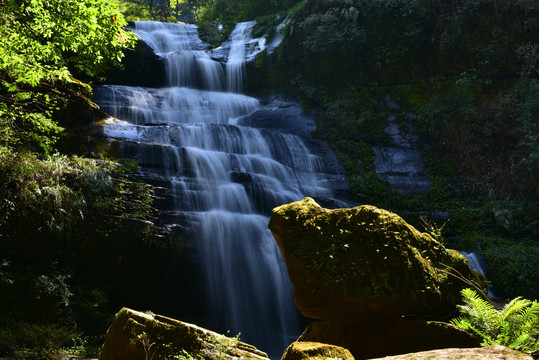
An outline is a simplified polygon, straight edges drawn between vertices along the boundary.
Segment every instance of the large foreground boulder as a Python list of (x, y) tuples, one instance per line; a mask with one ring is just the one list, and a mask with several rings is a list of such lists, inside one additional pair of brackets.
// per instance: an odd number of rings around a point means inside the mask
[(443, 318), (453, 312), (461, 297), (459, 292), (473, 281), (486, 291), (486, 280), (478, 273), (469, 268), (467, 259), (454, 250), (447, 249), (427, 233), (421, 233), (394, 213), (367, 205), (353, 208), (328, 210), (321, 207), (310, 197), (300, 201), (278, 207), (273, 210), (269, 225), (286, 262), (290, 278), (295, 288), (295, 301), (302, 314), (309, 318), (347, 322), (364, 321), (366, 317), (385, 318), (397, 318), (403, 316), (432, 316)]
[(486, 293), (486, 278), (469, 268), (467, 259), (454, 250), (447, 249), (428, 234), (419, 232), (396, 214), (371, 206), (330, 210), (320, 207), (311, 197), (304, 200), (274, 208), (269, 224), (287, 265), (289, 275), (294, 287), (294, 300), (303, 316), (321, 321), (311, 323), (299, 340), (327, 343), (342, 346), (350, 350), (356, 359), (428, 350), (445, 347), (467, 347), (480, 346), (478, 339), (446, 323), (431, 322), (426, 320), (446, 320), (456, 315), (456, 305), (461, 301), (460, 290), (473, 285)]
[(267, 360), (267, 355), (251, 345), (242, 342), (235, 338), (230, 338), (185, 322), (158, 315), (144, 313), (124, 308), (118, 313), (107, 332), (103, 346), (99, 356), (99, 360), (143, 360), (153, 358), (166, 358), (178, 355), (184, 358), (233, 360), (231, 359)]

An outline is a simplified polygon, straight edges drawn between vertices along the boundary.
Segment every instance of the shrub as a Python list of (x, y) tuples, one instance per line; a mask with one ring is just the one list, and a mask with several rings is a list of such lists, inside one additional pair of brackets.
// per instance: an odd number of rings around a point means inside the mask
[(451, 321), (453, 325), (470, 331), (480, 336), (483, 339), (482, 346), (496, 345), (500, 345), (521, 351), (530, 353), (536, 350), (539, 345), (539, 303), (518, 297), (512, 300), (508, 303), (500, 310), (496, 309), (493, 303), (483, 299), (474, 291), (470, 289), (465, 289), (461, 291), (465, 305), (458, 305), (461, 316)]

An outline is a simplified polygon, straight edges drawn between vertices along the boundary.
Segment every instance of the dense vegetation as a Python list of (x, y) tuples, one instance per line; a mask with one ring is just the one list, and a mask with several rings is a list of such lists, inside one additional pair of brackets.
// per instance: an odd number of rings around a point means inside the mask
[(482, 346), (500, 345), (524, 352), (531, 353), (535, 351), (539, 348), (539, 302), (535, 301), (531, 301), (518, 297), (513, 299), (502, 308), (498, 310), (494, 304), (481, 298), (474, 290), (468, 289), (463, 289), (462, 293), (464, 305), (458, 305), (461, 315), (451, 322), (458, 327), (471, 331), (482, 338)]
[[(0, 355), (52, 358), (63, 343), (77, 337), (72, 346), (84, 345), (90, 335), (102, 336), (119, 304), (129, 306), (135, 297), (144, 305), (155, 290), (150, 279), (165, 266), (163, 249), (178, 249), (173, 239), (164, 241), (153, 224), (152, 189), (129, 175), (136, 164), (111, 162), (100, 155), (98, 160), (59, 153), (72, 129), (100, 115), (90, 106), (91, 88), (72, 77), (94, 78), (120, 63), (125, 48), (133, 45), (133, 36), (123, 30), (127, 20), (149, 19), (197, 22), (202, 37), (215, 46), (225, 39), (236, 22), (257, 18), (256, 35), (274, 36), (274, 27), (288, 17), (282, 47), (273, 55), (260, 54), (249, 77), (251, 91), (285, 90), (296, 93), (306, 111), (317, 109), (319, 138), (331, 144), (348, 170), (353, 200), (394, 210), (419, 227), (421, 222), (405, 214), (421, 212), (447, 212), (451, 215), (443, 230), (451, 247), (482, 252), (490, 266), (489, 280), (501, 296), (538, 298), (539, 239), (539, 146), (538, 142), (539, 94), (539, 10), (533, 0), (441, 0), (132, 0), (90, 1), (0, 0), (0, 245)], [(433, 187), (428, 194), (408, 195), (394, 193), (375, 175), (372, 146), (388, 144), (388, 136), (384, 131), (389, 114), (395, 116), (403, 132), (421, 135), (421, 149)], [(379, 104), (388, 93), (399, 107), (390, 109)], [(439, 236), (441, 226), (425, 220), (428, 229)]]
[[(539, 111), (539, 12), (532, 1), (504, 1), (476, 0), (442, 1), (388, 0), (372, 1), (352, 0), (344, 1), (313, 0), (300, 3), (289, 17), (280, 51), (270, 59), (259, 57), (250, 89), (259, 90), (261, 81), (270, 88), (283, 88), (293, 91), (301, 100), (305, 109), (318, 109), (317, 136), (331, 144), (347, 168), (353, 197), (358, 202), (372, 204), (395, 211), (420, 228), (421, 222), (414, 213), (447, 213), (451, 215), (443, 229), (450, 246), (469, 251), (479, 250), (487, 259), (491, 270), (489, 278), (500, 296), (523, 296), (537, 298), (539, 246), (539, 194), (537, 190), (539, 171), (538, 115)], [(420, 136), (420, 146), (432, 186), (430, 193), (408, 195), (395, 193), (375, 174), (373, 146), (389, 145), (389, 136), (384, 132), (389, 114), (394, 116), (401, 132), (409, 136)], [(388, 95), (398, 105), (390, 108), (381, 101)], [(425, 219), (432, 229), (434, 219)]]
[(197, 22), (204, 23), (210, 21), (217, 21), (222, 23), (231, 22), (235, 24), (240, 21), (248, 21), (260, 16), (270, 15), (282, 11), (286, 11), (300, 1), (298, 0), (112, 0), (120, 5), (120, 9), (125, 16), (130, 20), (144, 20), (179, 21), (192, 23)]
[[(144, 297), (151, 288), (142, 286), (156, 267), (153, 257), (165, 246), (151, 221), (154, 217), (152, 188), (128, 176), (137, 165), (60, 154), (59, 150), (70, 131), (102, 115), (90, 104), (91, 88), (73, 78), (73, 74), (96, 76), (120, 62), (124, 48), (134, 43), (134, 36), (122, 29), (127, 23), (115, 7), (105, 1), (43, 1), (1, 0), (0, 5), (0, 299), (0, 356), (14, 356), (20, 358), (55, 358), (60, 347), (75, 338), (77, 346), (83, 350), (89, 336), (98, 335), (97, 346), (119, 304), (136, 291)], [(117, 284), (128, 280), (129, 285), (117, 290)]]

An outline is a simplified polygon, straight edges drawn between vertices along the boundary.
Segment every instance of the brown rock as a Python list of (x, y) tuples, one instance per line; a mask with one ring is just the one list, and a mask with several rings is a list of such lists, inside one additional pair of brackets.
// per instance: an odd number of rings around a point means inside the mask
[(427, 350), (454, 347), (480, 347), (481, 340), (458, 328), (446, 323), (407, 319), (395, 319), (368, 323), (346, 324), (328, 321), (312, 322), (297, 341), (305, 341), (325, 342), (343, 347), (349, 350), (356, 359), (367, 359), (375, 357), (408, 353)]
[(187, 355), (194, 358), (228, 360), (232, 359), (267, 360), (267, 355), (251, 345), (181, 321), (158, 315), (148, 314), (129, 309), (123, 308), (116, 316), (107, 332), (103, 346), (99, 356), (99, 360), (143, 360), (153, 358), (171, 357), (175, 355)]
[(517, 351), (506, 348), (502, 346), (487, 346), (489, 347), (462, 349), (458, 348), (437, 350), (385, 357), (371, 360), (438, 360), (533, 360), (532, 357)]
[(426, 233), (421, 233), (396, 214), (371, 206), (360, 206), (355, 208), (330, 210), (320, 207), (311, 197), (300, 201), (278, 207), (273, 210), (269, 225), (286, 262), (289, 275), (295, 289), (294, 294), (295, 302), (302, 314), (309, 318), (349, 323), (360, 323), (368, 319), (395, 319), (405, 315), (447, 317), (455, 308), (460, 299), (460, 290), (470, 286), (457, 277), (461, 277), (468, 281), (473, 281), (486, 290), (486, 280), (478, 273), (469, 268), (467, 260), (455, 251), (446, 248)]
[(457, 252), (446, 248), (428, 234), (419, 232), (396, 214), (371, 206), (361, 206), (351, 209), (324, 210), (312, 199), (306, 198), (301, 201), (281, 206), (273, 210), (269, 225), (286, 262), (290, 278), (294, 286), (294, 297), (296, 304), (304, 316), (323, 321), (311, 323), (298, 340), (333, 344), (348, 349), (356, 359), (361, 359), (443, 348), (474, 347), (481, 345), (479, 339), (447, 323), (427, 321), (423, 319), (448, 319), (455, 315), (457, 304), (461, 301), (460, 291), (472, 283), (486, 291), (486, 278), (469, 268), (467, 260)]
[(315, 342), (298, 341), (291, 344), (284, 353), (282, 360), (302, 360), (306, 359), (313, 360), (354, 360), (354, 358), (350, 352), (346, 349), (338, 346)]

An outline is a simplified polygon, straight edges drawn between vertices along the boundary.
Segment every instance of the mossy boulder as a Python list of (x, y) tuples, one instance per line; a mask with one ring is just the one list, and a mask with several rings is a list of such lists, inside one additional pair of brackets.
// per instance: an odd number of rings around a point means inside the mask
[(454, 311), (460, 299), (460, 291), (472, 282), (486, 291), (486, 278), (469, 268), (467, 259), (454, 250), (447, 249), (427, 233), (421, 233), (394, 213), (371, 206), (366, 205), (348, 209), (323, 209), (311, 197), (304, 200), (280, 206), (273, 210), (269, 225), (286, 262), (290, 278), (294, 286), (295, 301), (302, 314), (309, 318), (352, 323), (363, 322), (370, 318), (380, 319), (413, 316), (445, 318)]
[(144, 313), (125, 308), (119, 311), (107, 332), (103, 346), (99, 356), (99, 360), (143, 360), (151, 358), (166, 358), (178, 355), (188, 358), (229, 360), (230, 359), (267, 360), (267, 355), (251, 345), (242, 342), (235, 338), (230, 338), (197, 326), (174, 319), (158, 315)]
[(354, 358), (350, 352), (345, 348), (333, 345), (315, 342), (310, 342), (298, 341), (291, 344), (286, 350), (281, 360), (334, 360), (338, 359), (343, 360), (354, 360)]

